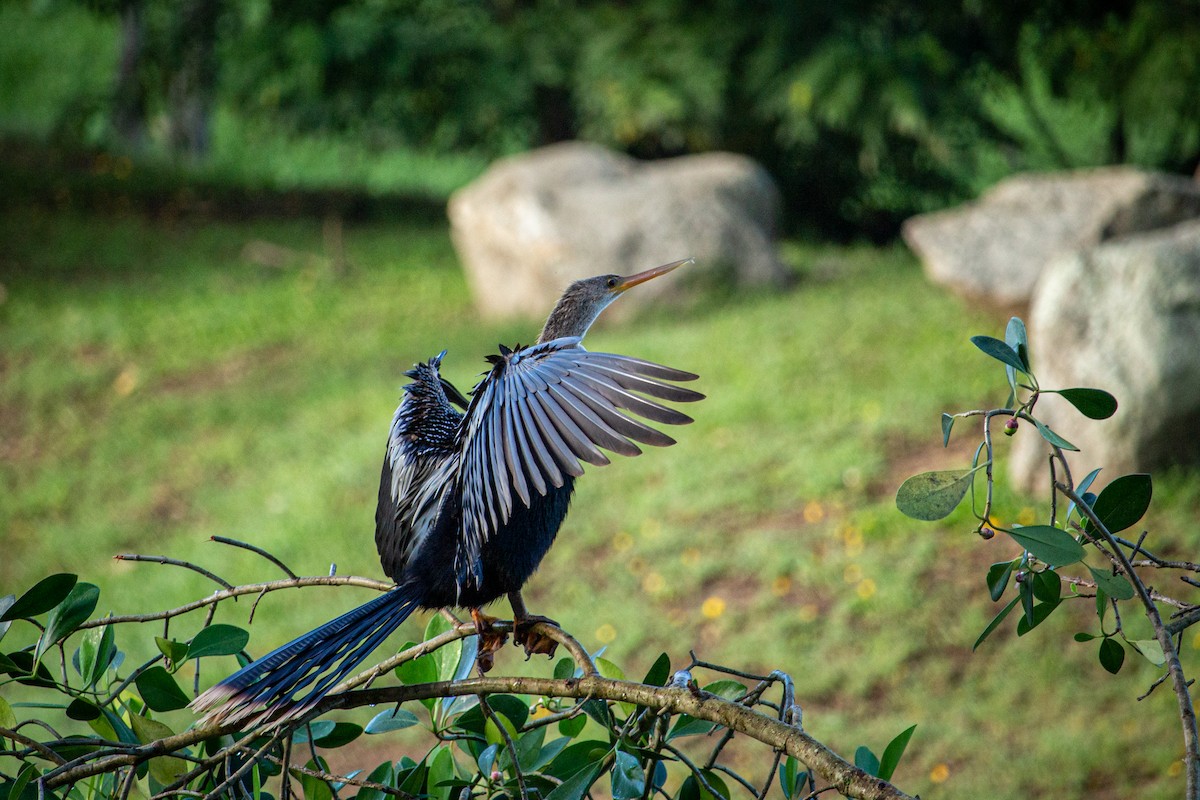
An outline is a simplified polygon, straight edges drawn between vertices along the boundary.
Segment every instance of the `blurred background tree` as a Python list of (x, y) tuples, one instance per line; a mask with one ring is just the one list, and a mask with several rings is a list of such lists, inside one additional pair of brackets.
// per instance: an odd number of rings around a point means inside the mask
[[(725, 148), (760, 158), (780, 183), (788, 202), (787, 228), (836, 236), (891, 237), (903, 217), (972, 196), (1012, 171), (1126, 163), (1174, 171), (1194, 170), (1200, 148), (1200, 6), (1195, 0), (1112, 0), (1103, 3), (1024, 1), (1008, 4), (863, 0), (840, 4), (659, 0), (635, 3), (592, 0), (327, 0), (222, 2), (218, 0), (45, 0), (9, 13), (33, 26), (67, 18), (72, 37), (111, 39), (111, 51), (87, 51), (91, 75), (59, 106), (54, 128), (90, 143), (142, 151), (149, 143), (196, 162), (209, 153), (214, 114), (225, 110), (243, 125), (292, 134), (347, 134), (369, 147), (404, 146), (438, 153), (471, 152), (485, 159), (572, 137), (598, 141), (646, 158)], [(20, 80), (20, 42), (5, 45), (5, 80)]]

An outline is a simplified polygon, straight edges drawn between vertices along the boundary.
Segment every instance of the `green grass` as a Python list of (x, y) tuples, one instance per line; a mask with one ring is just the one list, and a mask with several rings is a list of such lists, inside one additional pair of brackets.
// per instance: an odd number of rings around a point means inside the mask
[[(912, 522), (896, 512), (890, 498), (908, 473), (969, 463), (972, 431), (960, 431), (948, 452), (940, 448), (939, 412), (1005, 400), (1003, 373), (967, 343), (971, 333), (1000, 334), (1005, 323), (932, 289), (906, 252), (790, 244), (786, 252), (802, 277), (792, 292), (714, 296), (688, 307), (592, 331), (590, 347), (630, 353), (701, 373), (706, 395), (675, 447), (588, 472), (557, 544), (527, 589), (529, 603), (640, 676), (663, 649), (679, 664), (693, 647), (702, 658), (754, 670), (784, 669), (794, 675), (808, 730), (845, 754), (866, 743), (877, 752), (908, 724), (919, 726), (895, 780), (911, 794), (992, 797), (1177, 797), (1182, 783), (1167, 772), (1182, 750), (1170, 694), (1163, 689), (1136, 703), (1157, 673), (1133, 654), (1121, 676), (1109, 677), (1071, 633), (1095, 627), (1086, 602), (1061, 612), (1024, 640), (1006, 626), (974, 654), (970, 646), (995, 610), (982, 581), (986, 564), (1014, 556), (1011, 542), (978, 540), (963, 510), (941, 525)], [(242, 261), (242, 245), (258, 238), (320, 253), (321, 221), (151, 222), (136, 216), (85, 217), (17, 209), (0, 222), (0, 447), (0, 594), (20, 591), (51, 571), (71, 571), (103, 587), (101, 613), (161, 609), (211, 592), (212, 584), (180, 569), (113, 561), (120, 551), (159, 554), (196, 561), (239, 583), (277, 574), (257, 557), (208, 542), (210, 535), (234, 536), (265, 547), (302, 572), (380, 575), (371, 540), (375, 480), (404, 368), (447, 347), (448, 377), (469, 387), (497, 342), (528, 341), (540, 322), (484, 323), (475, 317), (445, 229), (393, 223), (346, 227), (348, 274), (339, 277), (318, 266), (276, 272)], [(252, 646), (260, 652), (365, 599), (362, 590), (314, 590), (264, 600), (256, 613)], [(1151, 526), (1156, 536), (1193, 555), (1198, 491), (1194, 473), (1178, 472), (1159, 481)], [(1038, 504), (1000, 488), (1000, 507), (1009, 519)], [(217, 618), (244, 625), (249, 605), (226, 605)], [(513, 649), (499, 658), (499, 670), (525, 669)], [(408, 622), (402, 634), (416, 638), (426, 620)], [(930, 782), (939, 764), (949, 769), (944, 783)], [(188, 637), (199, 619), (173, 630)], [(1198, 666), (1190, 639), (1186, 666)]]

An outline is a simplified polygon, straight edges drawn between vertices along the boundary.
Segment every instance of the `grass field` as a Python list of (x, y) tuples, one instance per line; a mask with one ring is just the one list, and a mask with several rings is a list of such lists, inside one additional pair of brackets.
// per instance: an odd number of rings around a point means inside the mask
[[(1117, 678), (1100, 670), (1092, 644), (1074, 644), (1071, 633), (1095, 628), (1090, 601), (1075, 604), (1020, 641), (1007, 625), (974, 654), (970, 645), (994, 612), (982, 577), (988, 563), (1012, 558), (1017, 548), (1003, 537), (981, 542), (962, 509), (939, 526), (907, 520), (892, 505), (894, 490), (911, 472), (968, 464), (974, 443), (966, 430), (943, 451), (938, 413), (1005, 401), (1004, 373), (967, 343), (971, 333), (1002, 335), (1004, 319), (970, 307), (927, 284), (910, 255), (900, 249), (832, 248), (790, 243), (786, 251), (800, 278), (791, 292), (718, 296), (591, 332), (589, 347), (633, 354), (701, 373), (702, 402), (675, 447), (588, 472), (555, 548), (527, 589), (529, 603), (640, 676), (663, 649), (680, 663), (692, 647), (705, 659), (753, 670), (785, 669), (795, 677), (808, 731), (848, 755), (861, 743), (879, 749), (908, 724), (919, 726), (896, 782), (922, 797), (1175, 797), (1183, 786), (1171, 770), (1182, 749), (1172, 698), (1163, 689), (1137, 703), (1157, 672), (1134, 655)], [(0, 594), (19, 592), (43, 575), (68, 570), (103, 587), (101, 613), (160, 609), (207, 594), (213, 585), (181, 569), (113, 561), (116, 552), (153, 553), (199, 562), (237, 583), (275, 576), (259, 558), (208, 542), (211, 535), (233, 536), (267, 548), (300, 572), (380, 575), (371, 542), (378, 461), (406, 367), (447, 347), (446, 372), (460, 386), (471, 384), (498, 342), (529, 341), (540, 320), (493, 324), (476, 319), (444, 227), (393, 222), (346, 227), (347, 273), (338, 275), (318, 262), (271, 270), (243, 260), (243, 245), (259, 239), (318, 254), (323, 248), (320, 220), (222, 222), (16, 209), (0, 219), (0, 503)], [(261, 651), (365, 599), (364, 591), (347, 589), (268, 597), (257, 610), (252, 647)], [(1194, 558), (1198, 517), (1195, 473), (1160, 479), (1149, 523), (1159, 540)], [(1001, 491), (1002, 515), (1032, 521), (1038, 504)], [(229, 606), (219, 618), (244, 625), (248, 608)], [(499, 658), (498, 670), (524, 669), (514, 649)], [(409, 621), (403, 633), (418, 637), (423, 618)], [(1188, 667), (1198, 662), (1188, 640)]]

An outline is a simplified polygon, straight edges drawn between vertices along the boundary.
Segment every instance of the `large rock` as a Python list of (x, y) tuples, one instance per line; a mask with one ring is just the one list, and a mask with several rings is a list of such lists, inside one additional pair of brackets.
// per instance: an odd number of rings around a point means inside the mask
[(1032, 289), (1048, 263), (1058, 256), (1126, 235), (1165, 227), (1200, 216), (1200, 186), (1185, 177), (1144, 171), (1129, 167), (1113, 167), (1061, 173), (1018, 175), (1000, 182), (976, 201), (956, 208), (909, 218), (901, 228), (906, 243), (921, 259), (929, 278), (963, 295), (1005, 309), (1020, 310), (1030, 301)]
[[(1117, 414), (1105, 421), (1088, 420), (1054, 394), (1040, 398), (1034, 414), (1083, 451), (1068, 455), (1076, 481), (1096, 467), (1104, 467), (1101, 484), (1128, 472), (1152, 470), (1175, 463), (1200, 463), (1200, 219), (1158, 232), (1136, 236), (1054, 260), (1037, 286), (1029, 322), (1032, 368), (1044, 388), (1098, 387), (1115, 394), (1119, 404)], [(1024, 489), (1045, 489), (1047, 447), (1031, 426), (1023, 426), (1014, 441), (1010, 476)]]
[(618, 314), (655, 301), (681, 284), (704, 276), (731, 277), (740, 285), (779, 284), (787, 274), (776, 254), (773, 240), (780, 202), (777, 190), (766, 171), (747, 157), (719, 152), (644, 163), (593, 144), (570, 142), (500, 160), (476, 181), (452, 195), (449, 205), (452, 237), (480, 311), (490, 316), (541, 316), (547, 313), (563, 290), (572, 280), (604, 273), (628, 274), (692, 255), (698, 264), (637, 288), (612, 309)]

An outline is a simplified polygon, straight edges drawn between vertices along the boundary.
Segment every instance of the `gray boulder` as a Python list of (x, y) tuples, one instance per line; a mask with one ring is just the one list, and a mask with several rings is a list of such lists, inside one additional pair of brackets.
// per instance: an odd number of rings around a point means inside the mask
[[(1128, 472), (1153, 470), (1174, 463), (1200, 463), (1200, 223), (1200, 219), (1153, 233), (1135, 236), (1053, 260), (1037, 285), (1029, 321), (1032, 367), (1044, 388), (1097, 387), (1111, 392), (1119, 402), (1117, 414), (1105, 421), (1087, 420), (1059, 396), (1043, 395), (1035, 410), (1041, 420), (1082, 450), (1068, 457), (1076, 481), (1096, 467), (1103, 467), (1101, 484)], [(1009, 472), (1015, 484), (1023, 489), (1045, 490), (1047, 445), (1031, 426), (1022, 426), (1014, 440)]]
[(915, 216), (905, 222), (901, 231), (908, 246), (919, 256), (930, 279), (965, 296), (1007, 310), (1020, 310), (1029, 303), (1034, 285), (1051, 259), (1129, 234), (1166, 227), (1188, 219), (1200, 218), (1200, 185), (1185, 177), (1144, 171), (1130, 167), (1111, 167), (1062, 173), (1017, 175), (999, 183), (975, 201), (953, 209)]
[(777, 257), (774, 240), (780, 203), (778, 191), (763, 168), (744, 156), (718, 152), (645, 163), (592, 144), (570, 141), (497, 161), (484, 175), (452, 196), (448, 207), (452, 237), (480, 312), (490, 317), (545, 315), (568, 283), (579, 278), (606, 273), (628, 274), (684, 257), (695, 256), (697, 264), (640, 287), (612, 309), (618, 314), (655, 302), (690, 282), (729, 277), (739, 285), (773, 285), (783, 283), (788, 273)]

